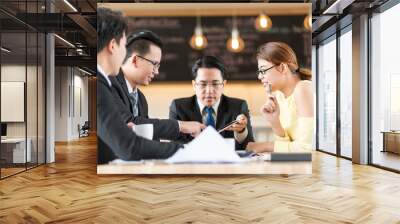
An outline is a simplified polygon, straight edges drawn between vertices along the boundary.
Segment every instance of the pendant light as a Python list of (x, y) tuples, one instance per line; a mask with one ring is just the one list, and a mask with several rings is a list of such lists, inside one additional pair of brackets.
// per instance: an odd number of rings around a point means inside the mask
[(303, 23), (306, 30), (307, 29), (309, 31), (313, 30), (312, 29), (312, 17), (311, 15), (307, 15), (305, 18)]
[(267, 16), (263, 11), (262, 14), (261, 12), (257, 18), (256, 17), (255, 24), (255, 28), (259, 31), (265, 32), (266, 31), (270, 30), (272, 26), (272, 21), (269, 16)]
[(208, 43), (206, 38), (203, 34), (202, 28), (201, 25), (201, 21), (199, 16), (197, 16), (197, 21), (194, 33), (190, 40), (190, 45), (193, 49), (197, 50), (201, 50), (205, 48), (206, 48), (207, 44)]
[(233, 25), (231, 33), (231, 37), (228, 39), (227, 44), (227, 49), (232, 52), (236, 53), (240, 52), (244, 49), (245, 45), (243, 39), (240, 37), (236, 22), (236, 17), (233, 17)]

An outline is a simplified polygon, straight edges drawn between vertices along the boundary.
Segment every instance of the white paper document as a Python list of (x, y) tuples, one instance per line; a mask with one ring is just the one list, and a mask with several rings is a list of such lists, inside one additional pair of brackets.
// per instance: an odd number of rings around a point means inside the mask
[(209, 126), (198, 136), (184, 147), (180, 149), (172, 156), (165, 161), (168, 163), (235, 163), (239, 162), (250, 161), (247, 159), (243, 159), (239, 157), (235, 151), (234, 144), (229, 144), (233, 141), (228, 141), (223, 138), (215, 129)]

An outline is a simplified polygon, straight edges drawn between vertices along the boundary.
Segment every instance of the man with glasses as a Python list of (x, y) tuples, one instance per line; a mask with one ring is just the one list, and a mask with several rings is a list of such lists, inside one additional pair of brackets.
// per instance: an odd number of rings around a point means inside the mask
[(136, 124), (151, 123), (154, 125), (154, 134), (153, 139), (165, 139), (174, 140), (178, 138), (180, 132), (194, 135), (198, 135), (205, 126), (198, 122), (182, 122), (170, 119), (149, 119), (148, 114), (148, 106), (147, 101), (143, 93), (139, 90), (138, 86), (143, 85), (149, 85), (152, 80), (158, 75), (162, 53), (162, 43), (157, 35), (150, 31), (141, 31), (128, 36), (126, 46), (127, 54), (118, 75), (114, 78), (111, 78), (115, 91), (126, 107), (125, 110), (121, 110), (121, 115), (126, 122), (132, 122)]
[[(192, 68), (192, 72), (193, 78), (192, 83), (195, 93), (192, 97), (176, 99), (171, 103), (169, 117), (175, 119), (187, 121), (196, 121), (201, 122), (208, 126), (212, 126), (218, 130), (224, 127), (234, 120), (239, 122), (220, 133), (225, 138), (234, 138), (236, 143), (234, 147), (238, 150), (242, 150), (246, 148), (247, 143), (254, 140), (251, 127), (248, 107), (246, 101), (240, 99), (228, 97), (223, 94), (225, 84), (226, 86), (225, 70), (224, 66), (216, 57), (210, 56), (204, 56), (196, 61)], [(181, 135), (180, 140), (185, 143), (190, 141), (194, 138), (188, 135)]]
[(175, 153), (182, 145), (174, 143), (162, 143), (155, 141), (148, 140), (137, 135), (128, 127), (127, 123), (120, 115), (121, 107), (119, 98), (116, 98), (111, 80), (117, 74), (126, 54), (126, 35), (127, 25), (125, 20), (120, 12), (116, 12), (106, 8), (98, 8), (97, 11), (97, 121), (98, 127), (97, 131), (98, 141), (98, 164), (103, 164), (118, 158), (125, 160), (160, 159), (164, 159), (169, 157)]

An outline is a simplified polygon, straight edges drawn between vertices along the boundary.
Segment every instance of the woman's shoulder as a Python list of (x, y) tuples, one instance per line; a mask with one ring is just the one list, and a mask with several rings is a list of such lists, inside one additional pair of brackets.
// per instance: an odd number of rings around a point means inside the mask
[(295, 90), (298, 89), (308, 89), (308, 88), (312, 90), (312, 81), (308, 80), (302, 80), (298, 82), (295, 88)]
[(294, 93), (295, 98), (299, 97), (303, 97), (308, 96), (313, 94), (313, 89), (312, 82), (308, 80), (303, 80), (298, 82), (295, 88)]
[(313, 105), (314, 95), (313, 91), (312, 82), (307, 80), (303, 80), (298, 83), (295, 88), (294, 93), (294, 99), (296, 103), (296, 105), (300, 105), (297, 108), (297, 113), (301, 116), (307, 116), (305, 117), (313, 116)]

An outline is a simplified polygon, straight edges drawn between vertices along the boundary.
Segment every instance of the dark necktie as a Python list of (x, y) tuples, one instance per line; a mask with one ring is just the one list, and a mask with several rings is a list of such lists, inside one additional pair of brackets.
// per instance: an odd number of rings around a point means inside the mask
[(132, 106), (132, 112), (134, 117), (138, 116), (138, 112), (137, 99), (137, 94), (134, 93), (136, 92), (132, 92), (130, 93), (129, 94), (129, 98), (131, 102)]
[(215, 128), (215, 121), (213, 115), (214, 110), (213, 109), (212, 107), (205, 107), (205, 109), (204, 109), (207, 114), (206, 119), (206, 126), (211, 126)]

